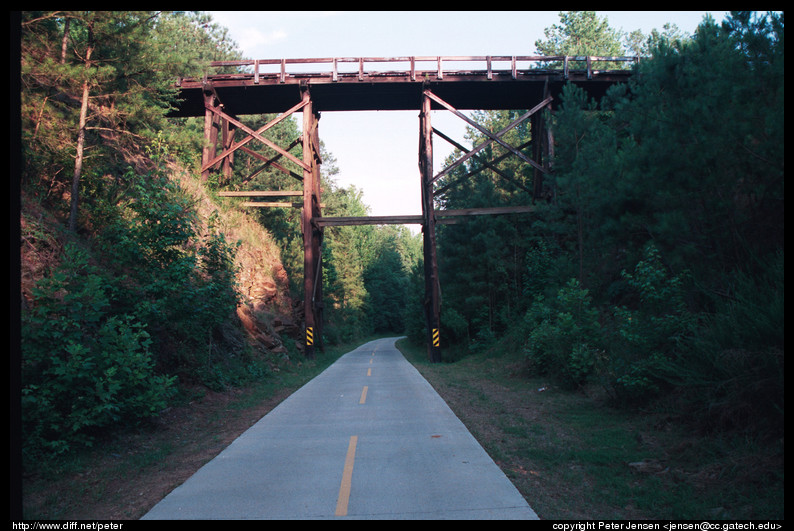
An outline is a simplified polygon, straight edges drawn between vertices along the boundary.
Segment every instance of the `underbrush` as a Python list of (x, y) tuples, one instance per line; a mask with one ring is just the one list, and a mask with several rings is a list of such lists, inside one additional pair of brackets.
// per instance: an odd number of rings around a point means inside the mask
[(548, 377), (532, 375), (520, 349), (504, 347), (516, 340), (510, 338), (487, 351), (461, 356), (457, 362), (430, 364), (423, 347), (417, 347), (404, 340), (397, 345), (445, 400), (511, 480), (542, 519), (784, 519), (783, 439), (760, 436), (744, 429), (704, 432), (680, 413), (681, 394), (661, 397), (637, 410), (615, 408), (608, 394), (598, 384), (588, 384), (572, 390)]

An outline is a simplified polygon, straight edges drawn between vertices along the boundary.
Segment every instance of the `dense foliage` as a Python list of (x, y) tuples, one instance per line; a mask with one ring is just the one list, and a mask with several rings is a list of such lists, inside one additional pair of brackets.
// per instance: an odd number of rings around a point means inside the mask
[[(600, 384), (617, 405), (645, 404), (672, 389), (682, 398), (679, 411), (709, 427), (762, 426), (776, 432), (783, 425), (783, 16), (735, 13), (720, 25), (708, 19), (688, 38), (670, 26), (649, 36), (616, 32), (591, 12), (565, 13), (536, 45), (539, 53), (620, 55), (622, 50), (646, 54), (629, 85), (613, 89), (602, 102), (594, 102), (574, 86), (565, 87), (558, 110), (546, 117), (554, 130), (553, 172), (544, 178), (542, 196), (532, 197), (534, 171), (514, 157), (503, 157), (495, 172), (481, 166), (505, 153), (494, 144), (440, 181), (439, 209), (536, 204), (532, 215), (480, 216), (437, 227), (439, 266), (443, 294), (442, 335), (446, 360), (493, 346), (504, 336), (523, 350), (529, 369), (569, 387)], [(197, 171), (204, 139), (201, 119), (168, 119), (175, 76), (200, 74), (209, 60), (241, 58), (233, 40), (202, 13), (39, 11), (21, 14), (21, 123), (24, 244), (55, 258), (42, 265), (29, 297), (22, 300), (22, 424), (26, 458), (55, 455), (92, 442), (101, 432), (158, 415), (183, 382), (219, 388), (268, 372), (240, 343), (232, 343), (237, 302), (235, 247), (210, 220), (200, 220), (194, 202), (169, 176), (173, 162)], [(325, 343), (349, 341), (368, 333), (404, 333), (416, 341), (424, 341), (422, 242), (404, 227), (326, 228), (322, 248)], [(299, 169), (264, 163), (274, 153), (255, 142), (236, 154), (233, 174), (210, 173), (208, 190), (294, 190)], [(296, 299), (302, 297), (303, 253), (299, 210), (286, 207), (249, 210), (275, 238)], [(368, 211), (360, 190), (337, 186), (334, 156), (322, 152), (322, 199), (326, 216), (364, 216)], [(300, 150), (298, 123), (288, 118), (266, 132), (277, 144)], [(501, 130), (521, 112), (474, 112), (474, 119), (491, 130)], [(504, 137), (514, 146), (532, 140), (532, 126), (525, 122)], [(253, 130), (273, 119), (273, 115), (240, 117)], [(479, 144), (479, 133), (472, 129), (467, 139)]]
[[(204, 385), (217, 390), (268, 373), (270, 365), (247, 348), (235, 311), (239, 301), (235, 263), (236, 246), (219, 230), (217, 212), (202, 220), (192, 197), (171, 177), (175, 163), (197, 172), (203, 145), (203, 119), (166, 117), (177, 96), (173, 82), (179, 76), (200, 76), (211, 60), (241, 59), (235, 43), (207, 14), (178, 12), (33, 11), (21, 13), (21, 107), (23, 239), (37, 257), (48, 253), (24, 299), (21, 320), (21, 415), (26, 462), (59, 455), (76, 447), (93, 444), (99, 434), (159, 415), (182, 385)], [(349, 341), (368, 333), (402, 333), (407, 277), (418, 256), (418, 240), (405, 229), (345, 227), (326, 231), (323, 248), (326, 342)], [(251, 144), (248, 151), (237, 153), (232, 176), (212, 171), (205, 190), (295, 190), (297, 169), (291, 175), (262, 162), (274, 156), (265, 146)], [(279, 244), (294, 298), (302, 295), (302, 242), (299, 209), (290, 208), (250, 209)], [(339, 188), (332, 179), (337, 171), (331, 154), (323, 153), (323, 201), (331, 215), (364, 215), (367, 210), (359, 190)], [(291, 116), (266, 132), (278, 145), (300, 148), (298, 123)], [(274, 116), (247, 116), (240, 118), (255, 130)]]
[(233, 45), (207, 17), (199, 14), (140, 12), (25, 12), (21, 14), (21, 132), (23, 164), (21, 177), (23, 240), (38, 258), (47, 250), (49, 258), (38, 264), (36, 282), (21, 303), (21, 384), (22, 434), (26, 460), (56, 456), (81, 445), (89, 445), (104, 431), (157, 416), (176, 392), (176, 382), (200, 382), (210, 386), (223, 385), (234, 357), (218, 346), (236, 307), (234, 248), (207, 220), (199, 220), (192, 200), (170, 177), (169, 161), (202, 143), (188, 127), (165, 118), (174, 96), (174, 76), (195, 73), (207, 59), (234, 58)]
[[(439, 231), (439, 255), (448, 338), (479, 349), (493, 344), (493, 338), (519, 333), (533, 374), (546, 374), (567, 387), (599, 382), (619, 405), (646, 404), (665, 391), (675, 390), (682, 399), (678, 409), (706, 426), (762, 425), (782, 430), (783, 387), (783, 14), (734, 13), (721, 25), (705, 18), (693, 36), (683, 39), (674, 27), (650, 36), (641, 47), (633, 34), (633, 47), (646, 49), (651, 56), (641, 61), (629, 86), (615, 87), (600, 104), (572, 85), (564, 88), (560, 107), (551, 116), (555, 145), (553, 170), (531, 216), (483, 220), (444, 227)], [(533, 175), (507, 159), (497, 167), (521, 187), (486, 169), (450, 187), (439, 201), (444, 208), (529, 204)], [(620, 36), (592, 14), (561, 14), (561, 24), (547, 31), (548, 40), (535, 43), (541, 52), (613, 55)], [(495, 131), (515, 117), (515, 112), (488, 112), (474, 117)], [(516, 130), (510, 144), (519, 145), (532, 138), (529, 127)], [(450, 175), (448, 183), (478, 167), (475, 162)]]

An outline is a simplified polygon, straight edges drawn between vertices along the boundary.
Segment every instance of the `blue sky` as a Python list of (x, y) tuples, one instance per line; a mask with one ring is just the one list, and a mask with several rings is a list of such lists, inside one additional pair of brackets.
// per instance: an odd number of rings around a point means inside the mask
[[(339, 57), (373, 57), (457, 55), (530, 55), (536, 52), (535, 41), (545, 38), (543, 30), (559, 22), (559, 11), (314, 11), (278, 12), (254, 11), (210, 11), (214, 21), (227, 28), (245, 57), (252, 59)], [(418, 166), (418, 111), (347, 112), (323, 112), (319, 125), (320, 138), (333, 156), (340, 171), (336, 179), (339, 186), (353, 185), (364, 191), (363, 200), (371, 209), (371, 215), (421, 214)], [(640, 28), (646, 35), (654, 28), (661, 30), (665, 23), (675, 23), (681, 31), (692, 33), (708, 12), (719, 23), (725, 18), (726, 12), (685, 11), (604, 11), (597, 14), (606, 18), (612, 28), (629, 32)], [(465, 123), (447, 111), (434, 111), (432, 125), (464, 145)], [(437, 172), (452, 148), (441, 139), (434, 139), (434, 160)]]

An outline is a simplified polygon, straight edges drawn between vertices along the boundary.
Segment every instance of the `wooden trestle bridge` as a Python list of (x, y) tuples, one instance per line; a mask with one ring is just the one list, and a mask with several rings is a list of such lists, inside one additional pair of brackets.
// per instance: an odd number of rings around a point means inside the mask
[[(553, 110), (563, 86), (569, 82), (582, 86), (591, 98), (600, 99), (611, 85), (626, 82), (631, 75), (629, 68), (617, 69), (615, 65), (638, 60), (634, 57), (499, 56), (282, 59), (215, 62), (211, 64), (212, 72), (201, 78), (178, 79), (181, 101), (171, 116), (204, 116), (205, 145), (202, 157), (203, 178), (216, 169), (230, 176), (235, 152), (242, 150), (302, 182), (302, 190), (290, 191), (224, 192), (220, 195), (273, 198), (294, 197), (301, 201), (246, 203), (255, 207), (302, 207), (304, 258), (305, 355), (313, 357), (315, 347), (322, 347), (322, 294), (320, 248), (326, 226), (374, 224), (422, 224), (424, 243), (425, 293), (424, 307), (427, 326), (428, 358), (440, 362), (440, 295), (435, 242), (435, 225), (453, 216), (529, 212), (533, 207), (485, 208), (450, 211), (434, 210), (434, 196), (444, 191), (435, 187), (438, 180), (494, 142), (508, 151), (496, 161), (480, 161), (499, 174), (492, 164), (512, 154), (534, 168), (533, 190), (526, 190), (533, 200), (541, 197), (543, 175), (549, 173), (554, 138), (545, 123), (543, 110)], [(364, 110), (419, 110), (419, 181), (422, 193), (422, 215), (413, 216), (363, 217), (323, 217), (321, 212), (320, 163), (318, 124), (321, 111), (359, 111)], [(448, 110), (484, 134), (487, 140), (469, 150), (431, 126), (431, 110)], [(527, 110), (500, 132), (488, 131), (460, 111), (471, 110)], [(299, 110), (302, 114), (302, 137), (290, 146), (279, 146), (262, 135), (269, 129)], [(438, 173), (433, 174), (433, 134), (459, 148), (463, 156)], [(526, 120), (531, 120), (532, 142), (513, 147), (501, 138), (508, 131)], [(235, 118), (245, 114), (278, 114), (276, 118), (254, 131)], [(270, 160), (245, 146), (256, 139), (276, 152)], [(299, 166), (298, 174), (277, 162), (283, 158)], [(290, 153), (291, 147), (302, 144), (301, 159)], [(246, 136), (235, 139), (238, 129)]]

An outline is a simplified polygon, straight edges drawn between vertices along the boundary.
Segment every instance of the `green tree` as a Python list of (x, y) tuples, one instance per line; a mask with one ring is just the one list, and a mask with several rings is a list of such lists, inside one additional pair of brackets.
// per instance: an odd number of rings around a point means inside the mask
[[(606, 17), (600, 18), (592, 11), (559, 12), (560, 22), (544, 30), (545, 40), (539, 39), (534, 43), (538, 54), (553, 56), (561, 55), (574, 56), (606, 56), (611, 57), (623, 55), (624, 49), (621, 40), (623, 36), (622, 32), (611, 28)], [(574, 62), (569, 65), (573, 68), (584, 68), (584, 62)], [(620, 68), (626, 65), (609, 63), (611, 68)]]
[(408, 272), (404, 258), (399, 250), (401, 233), (395, 226), (380, 227), (375, 233), (375, 240), (373, 244), (378, 251), (369, 263), (364, 272), (364, 284), (369, 295), (368, 303), (372, 330), (377, 333), (390, 332), (403, 333), (405, 329), (404, 316), (403, 312), (407, 302), (408, 290)]
[(196, 72), (209, 59), (239, 58), (233, 50), (235, 45), (211, 23), (207, 16), (146, 11), (25, 11), (21, 18), (22, 139), (25, 159), (24, 182), (28, 184), (44, 183), (45, 197), (56, 201), (64, 195), (69, 198), (69, 227), (77, 230), (82, 176), (88, 171), (122, 174), (130, 164), (145, 171), (146, 162), (139, 154), (143, 146), (162, 139), (156, 132), (166, 131), (166, 137), (177, 138), (184, 135), (169, 127), (165, 117), (178, 94), (174, 81), (178, 76)]

